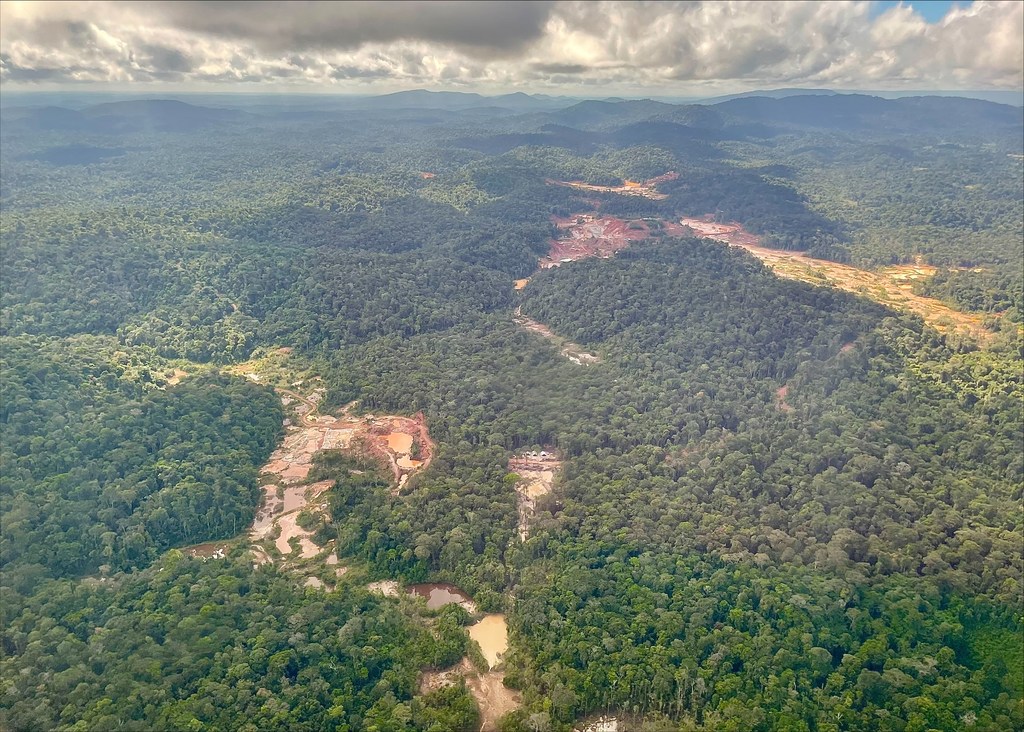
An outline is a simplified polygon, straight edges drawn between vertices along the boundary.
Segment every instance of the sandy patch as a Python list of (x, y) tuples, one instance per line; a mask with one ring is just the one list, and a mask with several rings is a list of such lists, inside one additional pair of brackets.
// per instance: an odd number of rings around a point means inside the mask
[(322, 550), (310, 540), (311, 534), (297, 524), (298, 512), (283, 515), (276, 521), (282, 532), (275, 541), (275, 545), (280, 553), (287, 558), (293, 551), (289, 542), (293, 538), (298, 539), (299, 545), (299, 558), (305, 559), (314, 557)]
[(498, 732), (500, 718), (520, 707), (523, 701), (520, 692), (505, 687), (503, 682), (506, 675), (502, 672), (490, 672), (467, 678), (467, 685), (476, 700), (481, 712), (481, 732)]
[[(361, 448), (370, 447), (370, 453), (388, 464), (394, 474), (397, 485), (428, 464), (433, 448), (422, 413), (412, 418), (388, 416), (355, 417), (348, 411), (355, 405), (348, 405), (342, 417), (319, 414), (319, 405), (325, 394), (322, 388), (314, 388), (308, 395), (284, 388), (277, 388), (279, 395), (295, 416), (285, 419), (286, 434), (282, 443), (272, 454), (260, 471), (264, 481), (262, 504), (248, 533), (252, 542), (268, 539), (277, 529), (280, 533), (273, 543), (286, 560), (310, 559), (326, 551), (312, 542), (311, 533), (298, 526), (297, 517), (304, 510), (326, 517), (327, 507), (324, 496), (334, 483), (331, 479), (310, 485), (306, 484), (313, 465), (314, 456), (323, 449), (351, 449), (358, 443)], [(417, 445), (421, 459), (413, 459), (410, 454)], [(290, 539), (298, 539), (299, 549), (292, 551)], [(339, 578), (346, 568), (338, 568)], [(293, 382), (297, 388), (302, 382)]]
[(352, 438), (356, 431), (356, 428), (346, 428), (342, 429), (327, 429), (324, 434), (322, 445), (322, 449), (326, 450), (331, 449), (348, 449), (351, 445)]
[(172, 386), (176, 385), (181, 382), (182, 379), (188, 376), (188, 372), (175, 368), (166, 379), (167, 385)]
[(401, 589), (399, 583), (393, 580), (381, 580), (383, 581), (374, 582), (367, 585), (368, 591), (388, 597), (396, 598), (401, 596)]
[(263, 548), (257, 545), (253, 545), (250, 549), (253, 556), (254, 567), (266, 564), (272, 564), (273, 560)]
[(516, 324), (553, 342), (558, 346), (560, 355), (579, 365), (589, 365), (601, 363), (600, 357), (586, 351), (580, 346), (557, 335), (545, 325), (526, 316), (522, 313), (521, 306), (514, 311), (513, 319)]
[(678, 173), (671, 171), (662, 175), (643, 182), (625, 180), (621, 186), (604, 186), (588, 184), (581, 181), (561, 181), (550, 179), (545, 180), (547, 184), (569, 187), (577, 190), (646, 197), (653, 200), (663, 200), (668, 198), (667, 194), (657, 192), (657, 184), (678, 178)]
[(525, 541), (528, 536), (530, 523), (535, 515), (537, 499), (551, 492), (555, 477), (561, 467), (562, 462), (554, 451), (529, 451), (511, 458), (508, 467), (509, 471), (520, 476), (514, 487), (518, 497), (519, 529), (520, 540)]
[[(958, 332), (971, 336), (983, 344), (991, 337), (991, 332), (984, 328), (984, 315), (958, 311), (935, 299), (916, 295), (913, 291), (913, 281), (934, 275), (937, 269), (919, 262), (911, 265), (900, 265), (865, 271), (849, 265), (809, 257), (800, 252), (772, 249), (761, 246), (759, 237), (746, 231), (738, 223), (718, 223), (709, 215), (701, 218), (681, 218), (679, 235), (693, 234), (743, 248), (763, 262), (779, 276), (798, 280), (820, 286), (829, 286), (866, 297), (894, 309), (912, 312), (922, 317), (926, 323), (943, 333)], [(677, 235), (673, 225), (666, 224), (665, 231)]]
[(492, 671), (484, 674), (477, 673), (467, 659), (463, 659), (458, 665), (441, 671), (425, 672), (421, 677), (419, 692), (423, 694), (456, 683), (460, 677), (465, 679), (467, 687), (474, 697), (481, 711), (481, 732), (498, 732), (500, 718), (522, 705), (521, 693), (503, 686), (504, 673)]

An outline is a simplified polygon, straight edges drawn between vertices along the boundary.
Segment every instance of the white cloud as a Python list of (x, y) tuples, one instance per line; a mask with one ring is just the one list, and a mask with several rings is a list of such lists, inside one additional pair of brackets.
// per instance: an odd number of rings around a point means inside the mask
[(424, 2), (386, 3), (116, 3), (112, 2), (0, 3), (0, 77), (6, 85), (96, 83), (201, 85), (255, 83), (353, 90), (456, 86), (498, 91), (516, 88), (543, 90), (582, 84), (607, 87), (610, 92), (673, 93), (697, 87), (803, 85), (843, 88), (1021, 88), (1024, 78), (1024, 3), (982, 1), (951, 10), (941, 22), (930, 24), (908, 6), (897, 6), (873, 18), (869, 2), (560, 2), (556, 3)]

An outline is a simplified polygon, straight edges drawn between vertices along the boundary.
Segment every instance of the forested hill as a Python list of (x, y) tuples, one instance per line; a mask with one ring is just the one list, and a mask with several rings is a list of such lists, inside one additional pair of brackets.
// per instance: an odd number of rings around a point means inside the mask
[[(1021, 163), (1020, 109), (961, 99), (884, 100), (859, 96), (802, 96), (698, 106), (645, 101), (470, 99), (416, 93), (373, 103), (305, 100), (293, 109), (255, 102), (104, 99), (102, 104), (4, 106), (0, 138), (0, 619), (0, 727), (12, 730), (477, 730), (482, 690), (457, 680), (485, 662), (467, 633), (468, 612), (370, 591), (371, 583), (453, 582), (484, 612), (506, 615), (511, 645), (491, 678), (515, 705), (495, 729), (567, 732), (604, 713), (629, 730), (1006, 730), (1024, 727), (1022, 510)], [(292, 567), (319, 561), (247, 534), (266, 492), (264, 466), (284, 433), (307, 421), (287, 391), (314, 388), (320, 416), (421, 415), (433, 444), (428, 465), (400, 486), (364, 455), (318, 452), (308, 480), (324, 483), (324, 517), (295, 514), (335, 584), (310, 583)], [(824, 279), (783, 280), (741, 247), (691, 236), (682, 219), (738, 224), (759, 243), (873, 268), (903, 262), (929, 272), (905, 288), (984, 315), (985, 339), (943, 335), (871, 291), (844, 293)], [(539, 451), (551, 457), (550, 492), (524, 498), (510, 464)], [(282, 373), (270, 383), (254, 367), (276, 358)], [(227, 556), (193, 550), (215, 540)]]

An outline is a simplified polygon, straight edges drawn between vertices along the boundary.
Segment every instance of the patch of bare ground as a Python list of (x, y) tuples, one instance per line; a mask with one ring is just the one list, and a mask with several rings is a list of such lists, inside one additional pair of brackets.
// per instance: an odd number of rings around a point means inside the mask
[(481, 712), (481, 723), (480, 732), (498, 732), (501, 718), (518, 708), (522, 703), (521, 694), (517, 691), (509, 688), (504, 685), (505, 672), (490, 671), (466, 678), (467, 686), (476, 700)]
[(552, 217), (552, 221), (560, 232), (558, 238), (551, 240), (548, 255), (540, 259), (538, 267), (544, 269), (555, 267), (571, 262), (594, 257), (609, 258), (635, 241), (640, 241), (650, 236), (650, 229), (643, 220), (633, 220), (629, 221), (611, 216), (603, 216), (593, 213), (582, 213), (567, 217)]
[(667, 194), (661, 193), (656, 189), (660, 183), (678, 178), (678, 172), (670, 171), (662, 175), (642, 182), (638, 181), (625, 180), (623, 184), (618, 186), (605, 186), (589, 184), (579, 181), (560, 181), (552, 179), (546, 179), (546, 184), (568, 187), (576, 190), (645, 197), (654, 200), (664, 200), (668, 198)]
[[(481, 725), (479, 729), (483, 732), (497, 732), (501, 718), (521, 705), (521, 694), (504, 686), (503, 657), (508, 647), (508, 628), (503, 614), (484, 614), (467, 628), (472, 643), (476, 643), (487, 666), (483, 672), (467, 657), (454, 666), (439, 670), (428, 670), (421, 673), (418, 689), (420, 694), (426, 694), (444, 687), (456, 684), (463, 680), (476, 701), (481, 713)], [(382, 581), (369, 584), (370, 591), (396, 598), (404, 594), (415, 595), (426, 600), (428, 609), (437, 610), (445, 605), (454, 603), (462, 606), (474, 617), (479, 612), (470, 597), (453, 585), (442, 583), (412, 585), (403, 589), (394, 581)]]
[[(311, 483), (309, 479), (315, 456), (323, 450), (359, 450), (376, 458), (391, 470), (397, 488), (404, 485), (410, 475), (427, 467), (432, 456), (433, 446), (422, 413), (413, 417), (358, 415), (352, 413), (353, 403), (334, 415), (319, 412), (325, 391), (318, 376), (306, 374), (299, 378), (289, 368), (290, 348), (269, 351), (253, 360), (228, 369), (259, 383), (273, 384), (286, 409), (285, 438), (261, 469), (262, 502), (247, 535), (255, 565), (276, 562), (306, 577), (305, 586), (327, 590), (349, 570), (339, 565), (333, 541), (319, 546), (313, 539), (316, 524), (328, 516), (327, 496), (334, 481), (324, 480)], [(311, 515), (313, 521), (303, 523), (314, 528), (305, 528), (300, 522), (303, 513)]]
[(171, 370), (166, 378), (166, 384), (169, 386), (174, 386), (181, 382), (182, 379), (188, 376), (188, 372), (178, 368), (175, 368)]
[(560, 354), (577, 365), (588, 365), (601, 363), (600, 357), (586, 351), (580, 346), (557, 335), (546, 326), (522, 314), (520, 305), (514, 312), (513, 319), (515, 323), (553, 342), (559, 349)]
[(361, 448), (389, 465), (397, 486), (402, 486), (410, 474), (425, 467), (429, 462), (433, 448), (422, 415), (412, 418), (389, 416), (356, 417), (346, 412), (340, 416), (318, 414), (324, 390), (316, 389), (306, 394), (279, 387), (278, 392), (293, 416), (286, 421), (286, 437), (262, 469), (264, 500), (250, 531), (252, 542), (273, 541), (273, 546), (284, 560), (291, 561), (333, 556), (332, 546), (319, 547), (312, 540), (313, 532), (299, 525), (299, 515), (306, 511), (321, 518), (327, 515), (326, 494), (333, 482), (328, 480), (310, 484), (307, 480), (316, 454), (323, 450)]
[(398, 494), (406, 485), (411, 475), (426, 468), (432, 459), (434, 444), (430, 438), (426, 424), (425, 416), (420, 412), (412, 417), (366, 415), (359, 420), (356, 437), (361, 448), (389, 468), (395, 482), (394, 494)]
[[(743, 248), (762, 261), (779, 276), (821, 286), (829, 286), (866, 297), (887, 306), (919, 315), (931, 326), (943, 333), (956, 332), (970, 336), (984, 345), (993, 334), (984, 327), (984, 316), (956, 310), (935, 299), (917, 295), (912, 291), (914, 280), (930, 277), (936, 272), (936, 268), (920, 263), (887, 267), (874, 271), (864, 270), (848, 265), (814, 258), (800, 252), (772, 249), (761, 246), (759, 237), (746, 231), (737, 223), (716, 223), (709, 215), (701, 218), (682, 218), (678, 226), (682, 233), (695, 235)], [(676, 232), (667, 225), (666, 229), (670, 234)]]
[(457, 683), (459, 678), (464, 678), (477, 672), (468, 658), (463, 658), (459, 663), (446, 669), (433, 671), (426, 671), (421, 674), (418, 688), (419, 694), (426, 694)]
[(574, 727), (573, 732), (618, 732), (620, 725), (619, 721), (616, 717), (610, 716), (601, 716), (585, 722), (580, 726)]
[(423, 694), (458, 683), (459, 678), (464, 679), (467, 687), (476, 700), (481, 713), (481, 721), (480, 732), (498, 732), (501, 718), (519, 707), (522, 702), (521, 694), (517, 691), (504, 686), (504, 672), (490, 671), (483, 673), (476, 671), (468, 659), (464, 659), (458, 664), (446, 670), (426, 672), (421, 676), (419, 691)]
[(225, 559), (230, 548), (230, 544), (223, 542), (209, 542), (189, 547), (182, 551), (187, 555), (195, 558), (206, 559)]
[(511, 458), (508, 465), (508, 470), (518, 476), (514, 488), (518, 496), (519, 532), (520, 540), (525, 541), (528, 536), (529, 524), (536, 511), (537, 499), (551, 492), (554, 480), (562, 465), (562, 461), (554, 451), (529, 451)]
[(788, 385), (783, 385), (776, 390), (776, 404), (779, 410), (786, 412), (791, 412), (795, 410), (786, 400), (789, 389)]
[(388, 597), (396, 598), (401, 596), (401, 589), (399, 583), (393, 580), (384, 580), (371, 583), (367, 586), (368, 591)]

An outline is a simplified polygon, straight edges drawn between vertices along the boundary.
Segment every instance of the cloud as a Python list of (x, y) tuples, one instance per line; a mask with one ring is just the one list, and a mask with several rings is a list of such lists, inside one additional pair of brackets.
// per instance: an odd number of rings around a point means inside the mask
[(149, 66), (162, 71), (185, 73), (192, 70), (193, 65), (189, 57), (181, 49), (155, 44), (141, 44), (139, 50), (144, 63)]
[(5, 85), (134, 84), (224, 85), (263, 84), (386, 91), (414, 86), (475, 88), (483, 91), (570, 89), (575, 86), (606, 87), (610, 93), (676, 93), (719, 86), (809, 85), (842, 88), (1020, 88), (1024, 82), (1024, 2), (982, 2), (952, 9), (938, 23), (929, 23), (909, 6), (895, 6), (876, 16), (870, 2), (634, 2), (630, 1), (494, 2), (104, 2), (0, 3), (0, 79)]
[(522, 48), (541, 37), (553, 2), (455, 2), (443, 0), (395, 0), (388, 2), (370, 2), (350, 0), (346, 2), (241, 2), (227, 1), (205, 2), (147, 2), (139, 9), (176, 27), (197, 33), (251, 42), (259, 49), (271, 52), (303, 50), (345, 50), (358, 48), (368, 43), (388, 43), (398, 41), (421, 41), (455, 47), (470, 55), (488, 58), (507, 54)]
[(547, 75), (568, 74), (579, 74), (588, 71), (591, 67), (583, 64), (567, 63), (551, 63), (535, 62), (530, 64), (530, 68), (538, 73)]

